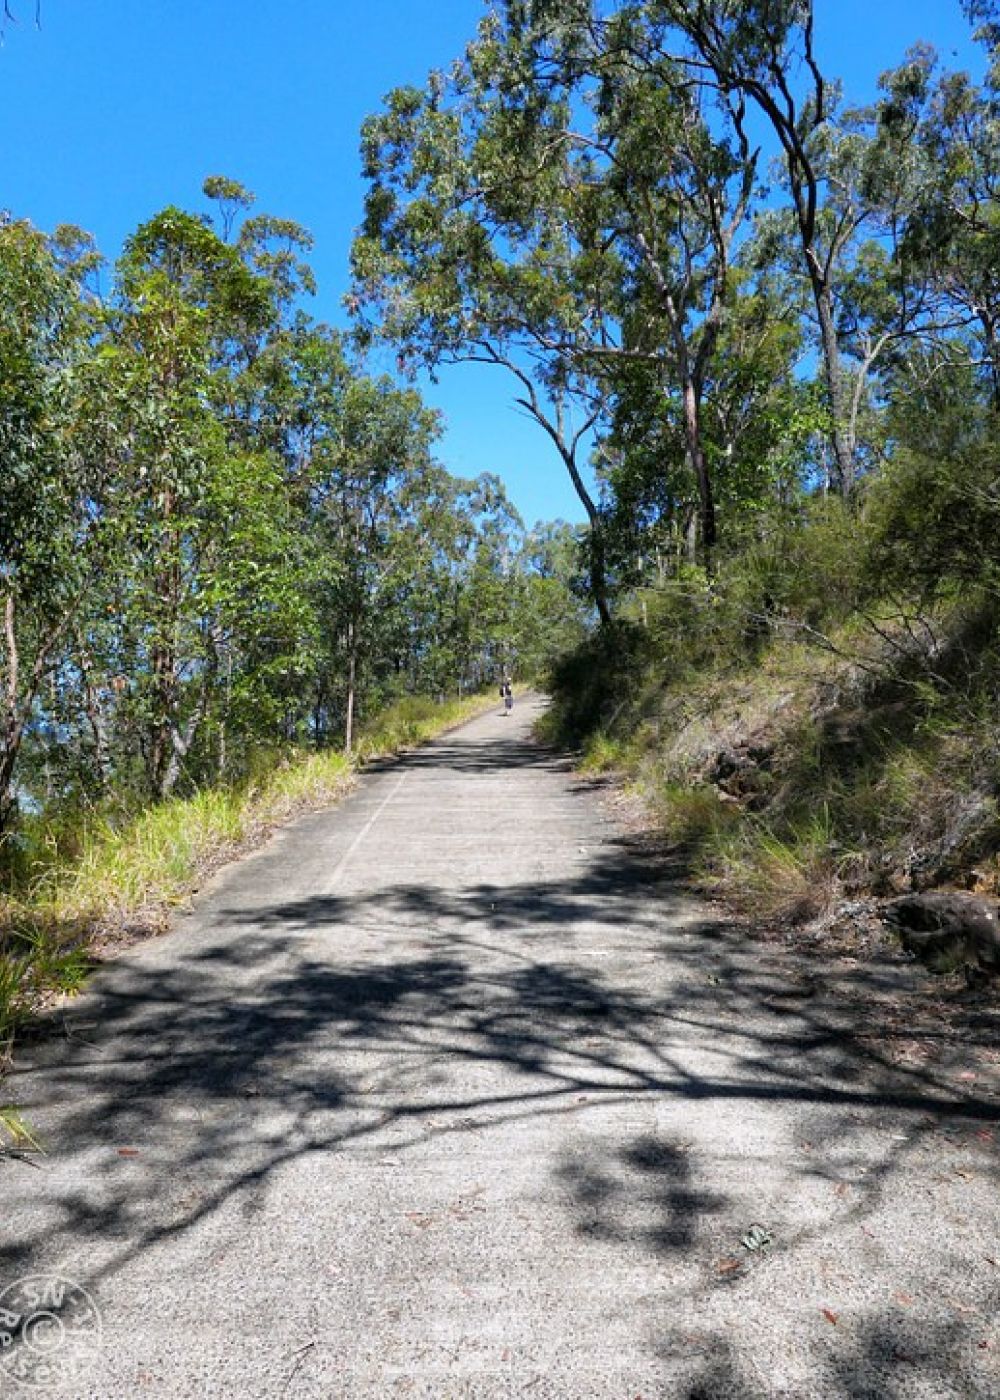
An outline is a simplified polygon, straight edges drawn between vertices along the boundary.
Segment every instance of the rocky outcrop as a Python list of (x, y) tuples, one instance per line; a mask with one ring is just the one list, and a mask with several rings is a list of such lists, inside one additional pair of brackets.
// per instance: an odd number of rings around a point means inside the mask
[(766, 792), (770, 784), (774, 745), (772, 741), (757, 736), (721, 749), (715, 756), (705, 775), (710, 782), (727, 795), (747, 802), (750, 806)]
[(1000, 970), (1000, 926), (996, 906), (972, 894), (949, 891), (934, 891), (904, 895), (885, 904), (881, 911), (882, 920), (898, 934), (904, 947), (933, 972), (944, 973), (964, 968), (970, 980), (995, 976)]
[(960, 795), (945, 813), (940, 832), (911, 854), (907, 873), (910, 884), (916, 889), (928, 889), (947, 883), (965, 884), (964, 877), (976, 863), (1000, 848), (1000, 815), (996, 798), (991, 793), (974, 792)]

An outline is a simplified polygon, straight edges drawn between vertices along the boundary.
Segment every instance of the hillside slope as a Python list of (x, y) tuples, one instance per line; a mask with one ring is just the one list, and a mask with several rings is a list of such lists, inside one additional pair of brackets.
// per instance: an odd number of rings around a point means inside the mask
[(719, 652), (680, 668), (654, 613), (645, 628), (624, 624), (561, 663), (553, 678), (554, 706), (545, 720), (549, 737), (577, 748), (584, 771), (618, 773), (642, 802), (691, 881), (763, 926), (802, 931), (797, 936), (879, 941), (875, 919), (881, 900), (913, 890), (964, 888), (994, 898), (1000, 886), (1000, 760), (995, 708), (1000, 677), (995, 620), (988, 610), (954, 605), (931, 616), (872, 616), (828, 634), (778, 618), (740, 656)]

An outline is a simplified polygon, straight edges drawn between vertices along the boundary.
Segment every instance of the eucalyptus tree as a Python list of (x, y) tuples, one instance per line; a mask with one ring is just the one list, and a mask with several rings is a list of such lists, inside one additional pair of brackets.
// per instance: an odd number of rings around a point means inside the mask
[(760, 210), (752, 238), (744, 250), (743, 262), (761, 271), (786, 304), (785, 323), (808, 325), (826, 351), (820, 356), (826, 411), (817, 425), (826, 439), (822, 475), (825, 486), (849, 496), (860, 473), (878, 459), (880, 446), (872, 405), (883, 389), (879, 379), (897, 363), (910, 342), (939, 330), (926, 283), (903, 255), (903, 238), (917, 177), (909, 137), (902, 126), (883, 120), (881, 107), (836, 114), (813, 139), (811, 154), (814, 169), (822, 179), (825, 196), (816, 216), (817, 239), (821, 240), (831, 324), (824, 331), (801, 253), (796, 215), (789, 205)]
[(849, 207), (825, 212), (828, 172), (824, 167), (830, 121), (836, 104), (836, 89), (825, 77), (816, 54), (813, 0), (658, 0), (654, 7), (664, 21), (664, 44), (701, 80), (752, 103), (768, 122), (780, 148), (782, 165), (800, 254), (816, 312), (829, 413), (829, 429), (833, 460), (833, 484), (841, 491), (850, 492), (855, 476), (854, 457), (845, 427), (847, 411), (836, 320), (836, 287), (839, 255), (859, 211)]
[(385, 634), (394, 623), (392, 577), (403, 538), (411, 526), (414, 500), (420, 498), (422, 481), (432, 469), (430, 446), (437, 432), (437, 415), (424, 405), (415, 391), (398, 389), (387, 378), (376, 380), (351, 374), (345, 382), (332, 419), (327, 419), (312, 442), (306, 471), (311, 525), (325, 566), (321, 579), (320, 626), (327, 636), (331, 663), (343, 662), (342, 700), (344, 745), (349, 752), (353, 745), (359, 696), (363, 693), (363, 679), (382, 650)]
[(528, 676), (540, 676), (558, 657), (569, 653), (579, 646), (593, 626), (593, 609), (588, 600), (583, 566), (585, 554), (581, 528), (558, 520), (551, 522), (539, 522), (524, 536), (517, 562), (518, 592), (513, 644), (517, 669)]
[[(366, 221), (354, 251), (356, 309), (412, 358), (432, 368), (458, 358), (503, 364), (521, 384), (520, 403), (554, 440), (591, 523), (591, 587), (602, 619), (609, 616), (601, 513), (579, 470), (579, 447), (604, 421), (609, 382), (636, 361), (654, 365), (666, 412), (676, 413), (696, 494), (701, 545), (710, 554), (717, 533), (712, 473), (702, 440), (701, 397), (729, 302), (732, 252), (752, 196), (757, 161), (743, 130), (741, 104), (692, 81), (685, 67), (664, 54), (662, 28), (651, 5), (631, 6), (606, 22), (577, 0), (530, 6), (510, 1), (483, 21), (477, 39), (446, 77), (433, 74), (425, 90), (398, 90), (365, 126)], [(566, 403), (581, 407), (579, 427), (567, 428)], [(725, 108), (726, 130), (714, 109)]]
[(71, 243), (81, 249), (76, 237), (49, 240), (25, 221), (0, 221), (0, 836), (10, 823), (16, 805), (18, 760), (33, 723), (40, 692), (62, 664), (72, 632), (106, 556), (100, 506), (107, 473), (82, 450), (88, 427), (78, 411), (77, 380), (92, 328), (90, 307), (80, 288), (90, 256), (63, 256)]
[(284, 533), (277, 467), (264, 455), (233, 440), (216, 405), (228, 398), (233, 344), (259, 339), (275, 320), (273, 284), (255, 271), (201, 219), (170, 207), (142, 226), (128, 242), (118, 267), (107, 335), (98, 364), (104, 401), (116, 409), (104, 419), (103, 453), (116, 463), (117, 483), (111, 514), (118, 535), (129, 596), (123, 615), (136, 657), (131, 699), (143, 731), (142, 752), (150, 791), (161, 798), (173, 791), (222, 681), (234, 635), (264, 611), (295, 607), (283, 577)]
[(492, 473), (483, 473), (472, 482), (462, 483), (459, 510), (472, 526), (472, 538), (462, 557), (454, 557), (450, 570), (454, 583), (452, 623), (453, 647), (457, 672), (462, 686), (473, 686), (494, 675), (512, 671), (515, 659), (517, 619), (522, 605), (523, 578), (518, 564), (524, 530), (522, 519), (509, 500), (501, 480)]
[(981, 85), (964, 72), (937, 72), (934, 53), (924, 50), (911, 55), (906, 63), (885, 78), (881, 115), (884, 126), (905, 128), (918, 165), (899, 250), (912, 277), (921, 279), (933, 301), (933, 319), (945, 328), (961, 331), (985, 378), (994, 407), (1000, 408), (1000, 100), (992, 71)]
[[(500, 126), (503, 113), (490, 106), (488, 56), (493, 43), (484, 32), (469, 61), (447, 81), (433, 76), (426, 91), (399, 90), (389, 95), (385, 112), (365, 123), (363, 138), (365, 173), (370, 182), (363, 230), (351, 253), (356, 283), (351, 303), (360, 320), (365, 341), (377, 334), (399, 344), (401, 369), (471, 360), (504, 368), (517, 382), (519, 404), (547, 433), (568, 472), (591, 525), (591, 584), (601, 616), (610, 617), (599, 508), (585, 480), (581, 454), (600, 413), (591, 372), (568, 357), (564, 347), (580, 334), (590, 340), (587, 299), (573, 277), (578, 254), (563, 218), (554, 212), (561, 198), (558, 177), (548, 158), (547, 118), (523, 133), (520, 148)], [(553, 197), (548, 205), (540, 199), (536, 180), (512, 179), (509, 164), (513, 156), (546, 179)]]
[(614, 236), (625, 275), (620, 292), (623, 309), (621, 343), (606, 357), (612, 384), (637, 361), (647, 363), (662, 390), (661, 415), (676, 419), (686, 468), (695, 486), (699, 541), (707, 560), (716, 543), (718, 482), (706, 438), (704, 415), (706, 388), (718, 368), (717, 352), (738, 300), (733, 248), (743, 231), (754, 192), (758, 156), (747, 139), (741, 100), (731, 102), (693, 81), (683, 65), (663, 55), (663, 35), (652, 9), (628, 11), (600, 31), (603, 55), (598, 103), (600, 147), (608, 163), (609, 210), (605, 237)]

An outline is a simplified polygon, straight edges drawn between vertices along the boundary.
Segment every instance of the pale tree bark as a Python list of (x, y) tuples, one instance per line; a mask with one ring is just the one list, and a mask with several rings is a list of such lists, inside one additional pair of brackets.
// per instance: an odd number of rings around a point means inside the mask
[(95, 676), (95, 667), (92, 655), (82, 637), (78, 634), (75, 639), (76, 651), (84, 695), (84, 707), (94, 746), (94, 767), (97, 777), (99, 791), (103, 793), (107, 787), (111, 771), (110, 746), (107, 717)]
[(356, 697), (357, 663), (356, 628), (352, 618), (348, 623), (346, 637), (348, 662), (344, 749), (348, 755), (352, 754), (354, 737), (354, 721)]
[(15, 773), (26, 730), (40, 687), (53, 664), (57, 645), (71, 624), (80, 602), (80, 596), (73, 600), (39, 637), (30, 667), (23, 668), (17, 633), (18, 616), (17, 597), (12, 581), (8, 580), (4, 593), (2, 665), (2, 710), (0, 714), (0, 837), (9, 826), (16, 808)]

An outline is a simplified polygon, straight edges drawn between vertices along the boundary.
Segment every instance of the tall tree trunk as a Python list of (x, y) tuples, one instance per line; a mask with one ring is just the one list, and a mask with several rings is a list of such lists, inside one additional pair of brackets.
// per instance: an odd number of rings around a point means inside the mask
[(152, 687), (152, 709), (148, 767), (149, 783), (154, 796), (162, 799), (169, 787), (168, 776), (173, 761), (174, 737), (178, 699), (177, 660), (177, 642), (180, 578), (179, 552), (180, 543), (174, 523), (175, 497), (171, 490), (163, 490), (159, 542), (160, 555), (154, 575), (155, 619), (156, 632), (151, 651)]
[(556, 435), (552, 434), (565, 464), (575, 490), (587, 514), (589, 523), (588, 558), (588, 569), (591, 593), (602, 626), (610, 625), (612, 619), (607, 580), (607, 559), (600, 514), (583, 480), (575, 460), (575, 451), (568, 448)]
[(692, 378), (687, 375), (683, 387), (684, 423), (687, 455), (697, 488), (699, 504), (698, 518), (701, 547), (706, 568), (711, 569), (712, 554), (717, 540), (714, 494), (712, 482), (702, 441), (701, 430), (699, 394)]
[(601, 524), (592, 520), (589, 543), (589, 577), (592, 596), (602, 625), (607, 626), (611, 623), (612, 617), (608, 596), (606, 565), (606, 555)]
[(11, 586), (4, 599), (4, 648), (6, 655), (6, 674), (3, 700), (2, 725), (0, 729), (0, 836), (11, 820), (15, 804), (13, 796), (13, 777), (23, 732), (23, 723), (19, 717), (18, 697), (19, 685), (19, 656), (15, 623), (16, 611), (14, 591)]
[(222, 714), (219, 722), (217, 771), (220, 781), (224, 779), (228, 768), (228, 719), (230, 711), (232, 698), (232, 673), (233, 667), (231, 650), (227, 645), (226, 652), (226, 663), (224, 693)]
[(1000, 412), (1000, 344), (996, 322), (991, 315), (984, 313), (979, 317), (983, 328), (990, 368), (991, 402), (994, 411)]
[(807, 258), (810, 264), (810, 277), (820, 330), (824, 371), (831, 421), (829, 437), (833, 458), (833, 469), (831, 473), (831, 489), (846, 498), (852, 494), (855, 483), (855, 455), (848, 422), (848, 410), (845, 401), (840, 349), (834, 318), (831, 290), (828, 281), (812, 265), (812, 260)]
[[(578, 468), (576, 454), (584, 429), (571, 436), (565, 429), (562, 404), (557, 403), (554, 423), (541, 407), (536, 389), (526, 375), (510, 363), (504, 361), (526, 388), (528, 396), (516, 400), (549, 435), (565, 465), (575, 491), (587, 515), (589, 524), (588, 559), (588, 571), (591, 594), (602, 625), (610, 625), (612, 619), (607, 578), (607, 558), (601, 516)], [(594, 418), (585, 427), (593, 426)]]
[(76, 639), (78, 659), (83, 686), (85, 711), (90, 728), (94, 746), (94, 765), (98, 782), (98, 789), (101, 794), (105, 792), (110, 778), (111, 766), (107, 719), (94, 675), (94, 663), (86, 645), (78, 634)]
[(355, 701), (357, 664), (356, 631), (353, 619), (348, 622), (347, 632), (348, 664), (347, 691), (344, 748), (346, 754), (351, 754), (353, 746)]
[(16, 809), (16, 801), (14, 795), (14, 777), (24, 726), (15, 721), (12, 715), (0, 737), (0, 837), (2, 837), (11, 823)]
[(172, 720), (175, 706), (174, 682), (176, 678), (172, 647), (159, 640), (153, 647), (151, 660), (153, 677), (152, 694), (153, 711), (149, 749), (148, 774), (150, 786), (154, 796), (162, 798), (171, 755)]
[[(828, 89), (814, 54), (814, 0), (803, 0), (799, 5), (785, 7), (795, 17), (771, 31), (761, 23), (756, 37), (762, 45), (763, 64), (756, 53), (748, 62), (746, 53), (732, 43), (739, 8), (689, 5), (681, 22), (702, 57), (714, 71), (724, 91), (737, 90), (753, 100), (771, 124), (783, 150), (804, 263), (814, 299), (820, 330), (820, 344), (831, 417), (830, 444), (834, 455), (832, 488), (846, 496), (854, 489), (855, 457), (840, 368), (840, 352), (833, 309), (832, 283), (840, 244), (823, 253), (818, 225), (822, 176), (815, 163), (809, 139), (823, 127), (828, 115)], [(797, 24), (800, 33), (803, 63), (795, 62), (807, 87), (803, 97), (793, 91), (790, 38)]]

